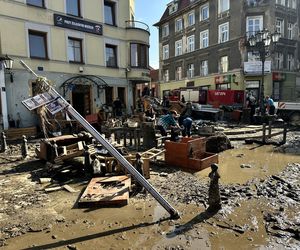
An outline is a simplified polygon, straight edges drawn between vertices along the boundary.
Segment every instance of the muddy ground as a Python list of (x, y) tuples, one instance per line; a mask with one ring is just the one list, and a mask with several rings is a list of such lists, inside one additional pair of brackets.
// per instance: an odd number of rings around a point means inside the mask
[(189, 173), (160, 163), (152, 167), (150, 181), (167, 200), (180, 212), (181, 218), (177, 220), (170, 220), (166, 211), (148, 194), (140, 193), (130, 198), (130, 204), (124, 207), (98, 208), (100, 207), (78, 208), (76, 201), (88, 182), (90, 177), (75, 177), (65, 182), (80, 192), (70, 193), (65, 190), (45, 194), (44, 188), (49, 184), (39, 184), (38, 177), (47, 177), (46, 164), (34, 158), (34, 150), (39, 141), (30, 141), (30, 159), (22, 160), (19, 145), (11, 145), (8, 152), (0, 154), (0, 188), (0, 241), (1, 249), (270, 249), (300, 249), (300, 154), (299, 149), (300, 134), (295, 132), (289, 134), (287, 143), (284, 147), (245, 145), (240, 142), (233, 144), (236, 148), (220, 153), (220, 162), (222, 210), (215, 214), (210, 214), (205, 211), (207, 199), (209, 169), (196, 173)]

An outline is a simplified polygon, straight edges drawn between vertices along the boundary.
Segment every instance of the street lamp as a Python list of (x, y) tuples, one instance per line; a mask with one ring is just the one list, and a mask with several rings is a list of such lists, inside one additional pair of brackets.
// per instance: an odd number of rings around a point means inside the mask
[(265, 63), (266, 57), (270, 56), (270, 49), (272, 42), (275, 46), (278, 41), (279, 41), (280, 35), (281, 34), (276, 31), (275, 33), (271, 34), (270, 33), (267, 29), (263, 29), (255, 34), (255, 35), (250, 36), (247, 41), (248, 45), (249, 48), (253, 50), (258, 52), (260, 59), (262, 63), (262, 78), (261, 82), (259, 98), (260, 98), (260, 110), (262, 115), (266, 114), (265, 113), (264, 102), (264, 79)]
[(14, 60), (7, 55), (3, 56), (4, 55), (0, 56), (0, 62), (2, 62), (4, 67), (4, 68), (9, 70), (12, 69), (13, 63)]

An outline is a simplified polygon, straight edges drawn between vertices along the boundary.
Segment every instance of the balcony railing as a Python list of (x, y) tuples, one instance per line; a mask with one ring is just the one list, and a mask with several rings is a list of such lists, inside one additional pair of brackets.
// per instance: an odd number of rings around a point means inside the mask
[(149, 26), (145, 23), (138, 21), (126, 21), (126, 28), (132, 28), (141, 29), (146, 31), (150, 33), (150, 31)]

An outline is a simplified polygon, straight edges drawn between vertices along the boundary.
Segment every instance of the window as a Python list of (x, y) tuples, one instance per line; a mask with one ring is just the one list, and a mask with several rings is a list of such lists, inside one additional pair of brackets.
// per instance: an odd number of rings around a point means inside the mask
[(200, 49), (205, 48), (207, 48), (209, 45), (209, 30), (205, 30), (205, 31), (200, 32)]
[(218, 0), (218, 13), (221, 13), (229, 10), (230, 6), (229, 0)]
[(287, 64), (288, 62), (288, 69), (289, 71), (293, 71), (294, 69), (295, 62), (294, 61), (294, 55), (290, 53), (289, 52), (287, 56), (288, 56)]
[(231, 88), (231, 84), (229, 83), (225, 83), (227, 84), (217, 84), (216, 87), (217, 90), (230, 90)]
[(167, 69), (165, 70), (164, 71), (164, 81), (167, 82), (169, 81), (169, 70)]
[(175, 42), (175, 56), (183, 55), (182, 54), (182, 40), (179, 40)]
[(187, 77), (189, 78), (193, 78), (194, 76), (194, 64), (188, 64), (187, 69)]
[(287, 7), (289, 8), (296, 9), (296, 0), (287, 0)]
[(277, 52), (275, 55), (275, 69), (279, 70), (283, 69), (283, 53)]
[(220, 58), (219, 67), (219, 71), (220, 73), (224, 73), (228, 72), (228, 56), (223, 56)]
[(117, 46), (108, 44), (106, 44), (106, 66), (109, 67), (117, 67)]
[(79, 16), (81, 15), (80, 10), (80, 0), (66, 0), (66, 12), (68, 15)]
[(209, 17), (209, 4), (206, 4), (200, 7), (200, 21), (203, 21), (208, 19)]
[(176, 77), (175, 75), (176, 80), (182, 80), (182, 68), (183, 67), (180, 66), (176, 67)]
[(229, 24), (228, 22), (220, 25), (219, 26), (219, 43), (223, 43), (228, 41), (229, 39)]
[(196, 13), (192, 12), (188, 14), (188, 26), (191, 26), (195, 24), (195, 14)]
[(105, 24), (114, 25), (114, 26), (116, 25), (115, 16), (115, 3), (110, 1), (104, 1), (104, 15), (105, 21), (104, 19)]
[(146, 68), (148, 68), (148, 46), (144, 44), (140, 44), (132, 43), (131, 46), (131, 64), (129, 64), (133, 67)]
[(250, 16), (252, 17), (247, 17), (246, 26), (247, 24), (246, 29), (247, 35), (248, 37), (253, 36), (259, 31), (263, 30), (263, 16)]
[(178, 32), (182, 30), (183, 28), (183, 24), (182, 19), (177, 19), (175, 22), (175, 31)]
[(68, 38), (68, 60), (71, 62), (77, 62), (81, 63), (83, 62), (82, 51), (82, 40), (80, 39), (72, 38)]
[(194, 37), (194, 35), (190, 36), (187, 38), (187, 52), (191, 52), (195, 50)]
[(40, 7), (44, 8), (45, 6), (44, 0), (28, 0), (25, 2), (29, 5)]
[(30, 30), (29, 31), (29, 40), (30, 56), (31, 58), (48, 59), (47, 46), (47, 33)]
[(163, 48), (163, 60), (165, 60), (169, 58), (169, 45), (164, 45)]
[(293, 39), (294, 37), (294, 24), (292, 23), (288, 23), (288, 28), (287, 26), (288, 30), (288, 39)]
[(167, 24), (163, 26), (162, 31), (162, 37), (167, 37), (169, 34), (169, 25)]
[(285, 6), (285, 0), (276, 0), (276, 4), (280, 5)]
[(276, 31), (281, 34), (282, 37), (284, 37), (284, 20), (280, 18), (276, 18)]
[(208, 74), (208, 61), (206, 60), (202, 61), (201, 61), (200, 76), (207, 76)]

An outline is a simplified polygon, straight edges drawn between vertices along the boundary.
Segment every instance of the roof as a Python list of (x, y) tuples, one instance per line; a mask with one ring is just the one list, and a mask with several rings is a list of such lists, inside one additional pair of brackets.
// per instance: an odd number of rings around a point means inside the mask
[(184, 9), (190, 5), (194, 4), (196, 1), (191, 2), (190, 0), (178, 0), (178, 7), (177, 11), (173, 13), (170, 15), (169, 14), (169, 12), (168, 5), (175, 1), (171, 1), (167, 6), (159, 22), (155, 23), (154, 26), (158, 26), (163, 22), (170, 16), (174, 16), (180, 12), (180, 11)]

